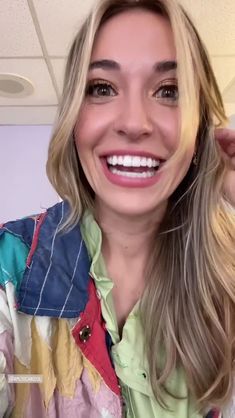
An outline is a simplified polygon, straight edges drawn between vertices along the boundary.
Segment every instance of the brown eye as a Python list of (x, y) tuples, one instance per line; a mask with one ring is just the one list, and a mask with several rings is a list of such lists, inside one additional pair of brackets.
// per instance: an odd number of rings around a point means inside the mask
[(168, 102), (172, 102), (170, 103), (175, 104), (178, 102), (179, 96), (178, 86), (174, 84), (175, 85), (171, 85), (167, 84), (168, 85), (163, 85), (157, 90), (155, 94), (157, 98), (163, 101)]
[(106, 83), (102, 83), (101, 82), (97, 83), (93, 83), (88, 85), (86, 92), (87, 95), (95, 97), (106, 97), (115, 96), (116, 94), (115, 90), (113, 88), (110, 84)]

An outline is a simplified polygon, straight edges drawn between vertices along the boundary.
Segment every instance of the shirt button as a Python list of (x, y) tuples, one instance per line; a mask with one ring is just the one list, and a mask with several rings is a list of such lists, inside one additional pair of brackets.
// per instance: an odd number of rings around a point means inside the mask
[(82, 329), (81, 329), (79, 333), (79, 337), (82, 342), (87, 342), (91, 336), (91, 329), (89, 325), (84, 326)]
[(137, 376), (141, 377), (143, 380), (143, 377), (146, 381), (147, 379), (147, 372), (143, 370), (137, 370), (136, 375), (137, 373)]

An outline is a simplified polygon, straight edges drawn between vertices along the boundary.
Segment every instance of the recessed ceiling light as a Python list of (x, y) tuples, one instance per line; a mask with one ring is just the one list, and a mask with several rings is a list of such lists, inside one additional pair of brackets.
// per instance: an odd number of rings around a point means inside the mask
[(34, 90), (34, 86), (30, 80), (17, 74), (7, 73), (0, 73), (0, 96), (4, 97), (13, 98), (21, 98), (26, 97), (32, 94)]

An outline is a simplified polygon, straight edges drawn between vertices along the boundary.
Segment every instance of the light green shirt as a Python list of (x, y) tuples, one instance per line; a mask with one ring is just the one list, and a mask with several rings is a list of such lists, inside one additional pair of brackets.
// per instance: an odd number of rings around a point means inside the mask
[(81, 232), (92, 261), (91, 266), (90, 273), (94, 280), (99, 295), (101, 299), (101, 304), (102, 314), (113, 343), (111, 353), (116, 373), (119, 379), (125, 404), (126, 418), (202, 418), (202, 415), (196, 412), (194, 403), (190, 395), (185, 381), (184, 374), (181, 368), (176, 369), (167, 383), (167, 386), (170, 391), (184, 397), (184, 399), (178, 400), (166, 395), (165, 399), (171, 411), (164, 410), (156, 401), (152, 392), (149, 377), (149, 369), (144, 347), (143, 331), (138, 311), (138, 302), (129, 315), (124, 325), (121, 340), (119, 335), (112, 295), (113, 281), (108, 278), (103, 258), (101, 253), (102, 237), (101, 230), (91, 214), (87, 212), (82, 219)]

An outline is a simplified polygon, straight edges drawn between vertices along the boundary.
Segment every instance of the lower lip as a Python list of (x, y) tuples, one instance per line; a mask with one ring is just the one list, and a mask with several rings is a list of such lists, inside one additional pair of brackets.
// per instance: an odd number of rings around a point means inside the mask
[(116, 185), (131, 188), (142, 188), (151, 186), (158, 182), (161, 176), (162, 172), (158, 170), (154, 176), (147, 178), (131, 178), (124, 176), (118, 175), (111, 172), (108, 168), (107, 163), (105, 158), (101, 158), (101, 161), (105, 176), (110, 182)]

